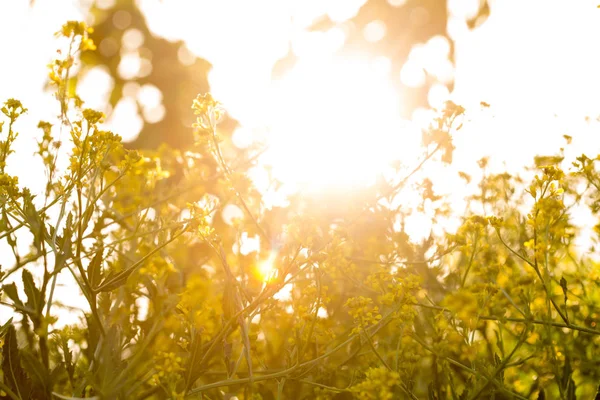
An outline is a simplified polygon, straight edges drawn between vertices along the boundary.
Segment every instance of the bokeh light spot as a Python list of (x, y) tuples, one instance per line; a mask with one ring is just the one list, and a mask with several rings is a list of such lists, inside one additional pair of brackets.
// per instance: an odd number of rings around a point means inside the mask
[(113, 14), (113, 25), (118, 29), (119, 29), (123, 30), (129, 27), (132, 21), (132, 18), (130, 13), (121, 9)]
[(144, 42), (144, 34), (138, 29), (132, 28), (125, 31), (122, 38), (123, 47), (128, 50), (133, 51), (138, 49)]
[(384, 22), (380, 20), (376, 20), (369, 23), (364, 27), (363, 34), (366, 41), (373, 43), (377, 42), (381, 40), (385, 37), (386, 31), (386, 26)]

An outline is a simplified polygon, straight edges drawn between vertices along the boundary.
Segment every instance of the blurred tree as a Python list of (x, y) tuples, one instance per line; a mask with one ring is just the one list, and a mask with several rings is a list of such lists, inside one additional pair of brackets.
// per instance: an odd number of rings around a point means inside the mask
[[(401, 79), (401, 71), (406, 65), (412, 50), (417, 46), (425, 44), (434, 37), (444, 38), (449, 47), (447, 58), (450, 67), (454, 60), (454, 45), (447, 31), (447, 24), (449, 16), (447, 0), (368, 0), (351, 19), (344, 21), (335, 21), (325, 15), (311, 26), (311, 31), (326, 31), (336, 27), (342, 28), (346, 35), (346, 41), (338, 53), (351, 53), (367, 49), (373, 57), (383, 56), (391, 60), (390, 77), (402, 95), (403, 101), (402, 115), (408, 119), (417, 107), (429, 108), (428, 94), (431, 87), (436, 84), (443, 84), (451, 91), (453, 87), (453, 76), (425, 69), (423, 65), (409, 65), (406, 74), (408, 79)], [(488, 0), (481, 0), (478, 8), (465, 22), (469, 28), (473, 29), (485, 21), (489, 12)], [(287, 56), (276, 64), (272, 74), (277, 77), (283, 75), (294, 66), (296, 59), (291, 50)]]
[[(82, 60), (86, 68), (104, 67), (115, 81), (110, 96), (110, 105), (114, 108), (122, 98), (135, 94), (136, 88), (143, 87), (157, 89), (162, 95), (162, 105), (149, 109), (136, 100), (139, 112), (145, 120), (139, 136), (130, 146), (136, 148), (156, 148), (161, 142), (179, 148), (191, 143), (192, 135), (190, 127), (193, 119), (189, 109), (190, 102), (197, 94), (209, 91), (207, 75), (212, 65), (188, 51), (182, 42), (172, 42), (155, 36), (149, 29), (135, 0), (117, 0), (113, 2), (95, 2), (91, 9), (94, 23), (93, 39), (98, 45), (98, 51), (84, 54)], [(401, 77), (401, 69), (406, 66), (411, 50), (435, 37), (445, 38), (448, 45), (447, 65), (452, 66), (454, 49), (452, 41), (447, 32), (448, 11), (447, 0), (368, 0), (355, 16), (347, 21), (334, 21), (325, 15), (309, 28), (314, 31), (325, 31), (340, 25), (346, 33), (346, 42), (340, 52), (352, 52), (366, 49), (374, 56), (384, 56), (391, 60), (390, 76), (403, 96), (403, 115), (408, 118), (417, 107), (428, 107), (428, 92), (434, 84), (444, 84), (451, 92), (453, 85), (452, 74), (443, 76), (420, 65), (408, 65), (407, 75), (413, 74), (411, 83)], [(291, 50), (285, 57), (275, 64), (272, 74), (274, 78), (281, 77), (295, 65), (296, 57)], [(487, 0), (482, 0), (478, 13), (466, 22), (470, 29), (478, 26), (489, 12)], [(220, 126), (225, 131), (232, 131), (234, 122), (229, 120)], [(131, 61), (131, 71), (126, 67)]]
[[(142, 13), (134, 0), (118, 0), (106, 7), (102, 2), (95, 2), (90, 11), (93, 17), (93, 40), (98, 46), (98, 51), (82, 54), (82, 61), (85, 68), (104, 67), (115, 82), (108, 101), (113, 108), (126, 96), (135, 96), (135, 92), (142, 88), (150, 89), (156, 96), (158, 90), (162, 96), (161, 105), (151, 108), (146, 107), (140, 102), (139, 95), (136, 101), (139, 113), (144, 117), (144, 124), (139, 136), (130, 146), (137, 148), (155, 148), (163, 142), (178, 149), (192, 143), (192, 130), (193, 116), (190, 110), (191, 100), (199, 93), (203, 93), (209, 90), (207, 74), (211, 67), (210, 63), (191, 54), (182, 42), (172, 42), (155, 36), (149, 29)], [(131, 69), (127, 65), (131, 61)]]

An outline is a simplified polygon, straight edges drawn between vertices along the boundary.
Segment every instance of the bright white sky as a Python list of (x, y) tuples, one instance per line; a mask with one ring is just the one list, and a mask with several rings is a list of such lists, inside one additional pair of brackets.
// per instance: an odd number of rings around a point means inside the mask
[[(328, 56), (341, 44), (339, 32), (333, 31), (323, 36), (306, 33), (305, 29), (317, 16), (327, 13), (334, 19), (350, 18), (364, 0), (212, 0), (141, 0), (150, 28), (166, 38), (185, 40), (192, 51), (211, 62), (215, 66), (209, 77), (213, 94), (242, 125), (238, 140), (252, 138), (268, 123), (273, 151), (268, 159), (282, 178), (295, 183), (304, 179), (323, 185), (344, 181), (344, 175), (366, 180), (364, 163), (357, 165), (354, 155), (367, 150), (374, 158), (368, 162), (376, 169), (395, 152), (406, 158), (416, 154), (420, 138), (414, 127), (398, 118), (397, 111), (401, 98), (390, 90), (382, 74), (386, 64), (358, 58), (349, 67)], [(454, 101), (467, 107), (468, 119), (456, 138), (455, 166), (451, 170), (475, 171), (477, 159), (492, 154), (491, 166), (516, 170), (531, 163), (535, 154), (553, 154), (564, 144), (562, 134), (575, 137), (567, 155), (574, 156), (586, 151), (590, 157), (600, 152), (600, 125), (584, 120), (588, 115), (594, 120), (600, 113), (600, 11), (597, 0), (503, 0), (494, 2), (490, 18), (478, 29), (468, 33), (463, 18), (478, 0), (449, 0), (454, 17), (449, 28), (457, 44)], [(66, 19), (83, 19), (86, 0), (37, 0), (32, 8), (28, 0), (0, 1), (0, 101), (12, 97), (20, 99), (31, 110), (19, 128), (18, 154), (10, 163), (23, 184), (34, 187), (40, 183), (32, 167), (32, 146), (38, 134), (35, 126), (40, 119), (52, 120), (58, 110), (49, 106), (51, 97), (43, 94), (47, 64), (53, 56), (56, 46), (53, 35)], [(301, 60), (300, 66), (280, 83), (269, 82), (272, 64), (287, 52), (289, 40)], [(357, 105), (347, 99), (343, 90), (346, 80), (352, 80), (372, 103)], [(462, 185), (451, 171), (440, 171), (439, 189), (452, 192)], [(298, 175), (298, 167), (309, 152), (314, 163), (311, 173)], [(375, 115), (374, 120), (358, 120), (353, 132), (345, 115)], [(124, 137), (131, 136), (131, 126), (113, 121), (112, 128)], [(82, 95), (92, 105), (98, 103), (93, 90)], [(332, 151), (342, 139), (347, 146), (348, 152)], [(480, 100), (492, 104), (490, 109), (480, 110)], [(365, 131), (373, 132), (367, 144), (362, 136)], [(315, 119), (321, 128), (313, 132)], [(307, 108), (308, 99), (313, 99), (315, 104)], [(336, 130), (345, 134), (327, 136)], [(405, 135), (391, 134), (404, 129)], [(314, 148), (317, 141), (323, 150)]]
[[(457, 42), (456, 89), (452, 96), (457, 103), (466, 105), (473, 121), (456, 137), (457, 159), (466, 168), (482, 155), (493, 154), (493, 160), (516, 165), (529, 162), (535, 152), (553, 152), (562, 144), (561, 135), (574, 135), (574, 148), (589, 150), (600, 149), (597, 126), (589, 127), (583, 118), (600, 114), (600, 57), (596, 42), (600, 34), (600, 11), (595, 0), (503, 0), (495, 2), (489, 20), (475, 32), (467, 32), (459, 17), (451, 24)], [(324, 1), (316, 0), (262, 0), (251, 2), (240, 0), (201, 1), (191, 0), (142, 0), (142, 8), (147, 10), (150, 27), (165, 37), (186, 40), (190, 48), (215, 66), (210, 78), (213, 94), (225, 103), (229, 112), (251, 130), (261, 126), (265, 114), (274, 114), (273, 107), (288, 119), (292, 104), (278, 94), (277, 90), (296, 93), (302, 87), (314, 88), (337, 73), (335, 65), (312, 62), (327, 51), (323, 46), (335, 47), (335, 37), (328, 40), (306, 34), (303, 29), (317, 16), (324, 13), (339, 17), (352, 14), (363, 0)], [(57, 112), (48, 107), (48, 96), (41, 95), (46, 76), (46, 65), (53, 55), (56, 46), (52, 35), (65, 20), (81, 18), (84, 0), (36, 0), (34, 7), (29, 8), (29, 0), (0, 1), (0, 53), (3, 61), (0, 67), (0, 98), (17, 97), (30, 109), (30, 124), (22, 124), (21, 131), (25, 132), (41, 118), (51, 119)], [(271, 66), (286, 50), (290, 38), (297, 53), (304, 55), (306, 67), (296, 72), (297, 77), (274, 86), (269, 80)], [(456, 15), (469, 12), (471, 0), (450, 1)], [(400, 101), (395, 94), (384, 93), (376, 107)], [(481, 99), (491, 104), (492, 109), (481, 115), (478, 105)], [(389, 125), (396, 116), (385, 110), (380, 119)], [(359, 59), (357, 68), (346, 71), (349, 75), (366, 70)], [(384, 87), (367, 78), (365, 86)], [(130, 134), (125, 126), (119, 133), (126, 137)], [(314, 70), (322, 70), (313, 83)], [(285, 137), (279, 141), (288, 141), (289, 129)]]

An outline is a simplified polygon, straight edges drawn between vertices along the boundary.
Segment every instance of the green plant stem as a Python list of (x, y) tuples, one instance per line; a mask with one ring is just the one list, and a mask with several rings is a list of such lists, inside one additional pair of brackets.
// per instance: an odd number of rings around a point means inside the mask
[[(505, 321), (520, 323), (530, 323), (538, 325), (548, 325), (561, 328), (564, 328), (594, 335), (600, 335), (600, 331), (580, 326), (570, 323), (567, 324), (558, 322), (546, 321), (536, 319), (518, 318), (509, 317), (491, 316), (480, 316), (479, 318), (483, 320), (496, 321), (498, 322)], [(451, 313), (452, 311), (446, 308), (438, 306), (428, 305), (420, 303), (414, 303), (410, 305)]]
[(489, 379), (473, 369), (451, 358), (437, 354), (436, 354), (434, 350), (432, 349), (416, 335), (411, 335), (412, 338), (424, 348), (431, 353), (453, 365), (454, 365), (472, 374), (475, 376), (491, 382), (493, 384), (500, 390), (504, 392), (508, 393), (515, 398), (523, 400), (528, 400), (527, 398), (517, 393), (511, 391), (503, 387), (501, 383), (498, 382), (494, 379)]
[(489, 377), (486, 376), (487, 382), (484, 386), (471, 397), (472, 400), (477, 400), (482, 393), (488, 388), (490, 384), (495, 383), (495, 379), (498, 374), (505, 369), (507, 364), (524, 342), (528, 329), (525, 329), (519, 338), (518, 342), (508, 356), (504, 358), (500, 364), (495, 369), (491, 376)]
[(376, 349), (371, 337), (365, 330), (363, 327), (363, 331), (365, 335), (367, 343), (368, 343), (372, 351), (377, 357), (384, 366), (390, 371), (392, 371), (392, 369), (379, 353)]
[(477, 246), (477, 242), (479, 238), (479, 235), (478, 230), (475, 234), (475, 237), (473, 243), (472, 253), (471, 253), (467, 267), (461, 280), (461, 287), (464, 287), (468, 274), (473, 264), (474, 259), (476, 252)]
[(23, 399), (22, 399), (18, 396), (4, 383), (0, 381), (0, 390), (4, 391), (12, 400), (25, 400)]
[(271, 243), (271, 240), (249, 208), (247, 204), (235, 186), (231, 177), (232, 174), (229, 168), (222, 155), (218, 141), (216, 135), (216, 126), (211, 126), (212, 130), (211, 135), (216, 152), (217, 160), (221, 165), (225, 173), (225, 175), (232, 186), (236, 196), (240, 202), (245, 211), (253, 222), (257, 229), (259, 233), (270, 247)]
[(351, 389), (333, 387), (315, 382), (303, 379), (298, 379), (290, 378), (290, 380), (291, 380), (307, 384), (325, 389), (334, 392), (351, 392)]
[[(569, 324), (568, 318), (564, 315), (560, 308), (552, 298), (544, 280), (539, 269), (537, 265), (537, 261), (534, 263), (528, 260), (524, 257), (519, 254), (510, 247), (502, 238), (498, 230), (496, 230), (497, 235), (500, 240), (505, 247), (512, 253), (528, 264), (533, 268), (541, 282), (544, 287), (547, 297), (550, 301), (557, 312), (563, 321), (567, 324)], [(536, 240), (534, 236), (535, 241)]]
[[(361, 336), (358, 334), (352, 334), (351, 336), (333, 348), (323, 354), (303, 363), (297, 363), (291, 367), (278, 372), (257, 376), (253, 376), (253, 381), (255, 382), (280, 378), (283, 377), (288, 377), (288, 379), (294, 379), (287, 376), (300, 369), (312, 366), (322, 360), (330, 356), (346, 346)], [(239, 378), (237, 379), (228, 379), (204, 385), (191, 390), (186, 395), (186, 397), (190, 396), (194, 394), (219, 387), (236, 385), (249, 383), (251, 378)], [(388, 314), (376, 324), (371, 327), (371, 329), (377, 329), (388, 324), (391, 320), (394, 310)]]

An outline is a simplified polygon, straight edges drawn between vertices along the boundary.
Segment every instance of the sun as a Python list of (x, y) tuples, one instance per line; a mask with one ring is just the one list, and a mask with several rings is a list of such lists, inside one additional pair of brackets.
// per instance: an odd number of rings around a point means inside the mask
[(271, 253), (268, 258), (259, 262), (257, 268), (257, 272), (260, 278), (264, 282), (268, 282), (275, 278), (277, 271), (275, 264), (276, 258), (276, 253)]
[(392, 160), (409, 157), (418, 151), (420, 137), (418, 130), (400, 117), (401, 105), (400, 96), (389, 78), (389, 60), (381, 58), (331, 56), (325, 59), (321, 58), (301, 61), (292, 71), (274, 84), (270, 93), (268, 132), (267, 136), (268, 149), (260, 162), (272, 168), (273, 177), (284, 183), (292, 184), (309, 190), (340, 189), (370, 185)]

